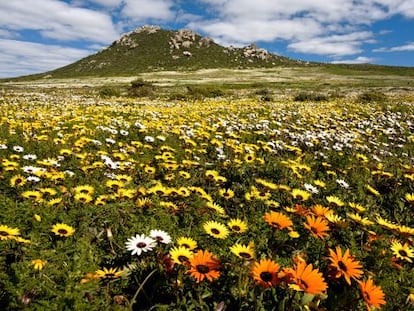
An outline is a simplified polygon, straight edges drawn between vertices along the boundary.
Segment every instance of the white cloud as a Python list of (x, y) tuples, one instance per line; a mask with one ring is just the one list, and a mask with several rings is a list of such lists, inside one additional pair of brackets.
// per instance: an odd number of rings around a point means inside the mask
[(224, 21), (200, 22), (195, 21), (188, 24), (189, 28), (201, 31), (213, 37), (218, 42), (234, 42), (238, 44), (246, 44), (258, 41), (290, 40), (295, 39), (312, 37), (316, 34), (322, 33), (323, 29), (319, 24), (312, 20), (307, 18), (296, 18), (298, 19), (286, 20), (279, 20), (269, 21), (253, 20), (246, 22), (241, 19), (237, 21), (228, 22)]
[(174, 2), (171, 0), (125, 0), (125, 5), (122, 10), (121, 14), (126, 17), (130, 18), (136, 21), (144, 22), (148, 20), (152, 20), (165, 21), (171, 20), (176, 16), (173, 10)]
[(0, 39), (0, 77), (11, 77), (35, 73), (39, 73), (62, 67), (82, 58), (92, 53), (91, 50), (78, 49), (53, 45), (42, 44), (24, 41)]
[(330, 63), (343, 64), (363, 64), (372, 63), (376, 60), (373, 58), (366, 57), (362, 56), (360, 56), (354, 59), (346, 59), (333, 61)]
[(53, 0), (19, 0), (17, 1), (0, 1), (0, 26), (9, 30), (23, 30), (27, 29), (39, 31), (44, 37), (60, 40), (88, 40), (94, 42), (103, 42), (107, 43), (117, 38), (119, 34), (116, 30), (112, 22), (110, 15), (100, 12), (84, 8), (73, 7), (64, 2)]
[(349, 55), (356, 54), (361, 52), (360, 46), (362, 42), (370, 39), (372, 35), (371, 32), (357, 32), (353, 33), (344, 35), (333, 35), (325, 37), (317, 37), (306, 40), (295, 42), (288, 45), (288, 48), (301, 53), (306, 53), (322, 55), (337, 56)]
[(375, 49), (372, 51), (377, 52), (401, 52), (414, 51), (414, 42), (403, 45), (387, 48), (381, 48)]

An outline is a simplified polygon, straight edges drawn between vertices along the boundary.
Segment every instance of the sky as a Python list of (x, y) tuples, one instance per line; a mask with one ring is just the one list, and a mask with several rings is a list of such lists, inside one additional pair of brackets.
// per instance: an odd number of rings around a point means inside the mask
[(195, 0), (191, 1), (173, 0), (0, 0), (0, 78), (11, 77), (43, 72), (64, 66), (96, 52), (109, 45), (123, 34), (145, 25), (158, 25), (166, 29), (190, 29), (225, 46), (231, 45), (241, 47), (252, 43), (273, 53), (305, 61), (314, 61), (330, 63), (367, 63), (398, 66), (414, 66), (414, 0), (209, 0)]

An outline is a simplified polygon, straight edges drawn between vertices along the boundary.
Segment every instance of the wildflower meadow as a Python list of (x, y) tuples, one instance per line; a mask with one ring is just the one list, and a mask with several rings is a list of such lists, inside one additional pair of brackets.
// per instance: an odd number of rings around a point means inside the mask
[(393, 99), (387, 104), (360, 103), (343, 98), (318, 102), (297, 102), (290, 100), (260, 102), (252, 99), (214, 99), (195, 101), (163, 100), (144, 100), (87, 96), (62, 96), (50, 94), (1, 95), (0, 105), (0, 310), (366, 310), (414, 310), (414, 104)]

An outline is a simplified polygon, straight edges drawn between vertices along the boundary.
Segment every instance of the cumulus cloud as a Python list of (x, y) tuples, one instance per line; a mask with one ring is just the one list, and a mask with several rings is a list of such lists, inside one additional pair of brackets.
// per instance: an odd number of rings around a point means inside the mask
[(341, 35), (335, 35), (324, 37), (317, 37), (289, 44), (287, 48), (294, 50), (295, 52), (315, 54), (322, 55), (337, 56), (350, 55), (360, 53), (361, 51), (360, 45), (365, 41), (370, 39), (373, 33), (369, 32), (357, 32), (349, 34)]
[(148, 20), (168, 21), (174, 18), (175, 14), (173, 10), (174, 2), (171, 0), (125, 0), (125, 5), (122, 10), (121, 14), (126, 17), (133, 19), (135, 21), (139, 21), (144, 22)]
[(373, 58), (362, 56), (360, 56), (353, 59), (346, 59), (333, 61), (330, 63), (343, 64), (363, 64), (372, 63), (376, 60)]
[(28, 0), (20, 0), (18, 1), (0, 1), (0, 27), (13, 31), (30, 29), (38, 31), (45, 37), (58, 40), (88, 40), (94, 42), (109, 42), (117, 38), (119, 35), (114, 26), (110, 15), (100, 12), (85, 8), (73, 7), (64, 2), (55, 0), (38, 0), (34, 1)]
[(412, 42), (404, 45), (387, 48), (387, 47), (375, 49), (372, 51), (377, 52), (401, 52), (414, 51), (414, 42)]
[(92, 53), (92, 51), (83, 49), (71, 48), (55, 45), (50, 45), (16, 40), (0, 39), (0, 77), (11, 77), (35, 73), (39, 73), (62, 67), (82, 58)]

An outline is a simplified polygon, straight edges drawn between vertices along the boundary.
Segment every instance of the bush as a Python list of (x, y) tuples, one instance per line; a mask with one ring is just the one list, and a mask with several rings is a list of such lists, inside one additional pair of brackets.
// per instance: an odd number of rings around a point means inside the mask
[(142, 80), (144, 79), (139, 78), (137, 79), (132, 81), (130, 86), (128, 90), (128, 95), (132, 97), (150, 97), (154, 95), (155, 91), (155, 86), (150, 82)]
[(316, 102), (329, 100), (328, 99), (328, 97), (326, 95), (318, 93), (310, 92), (301, 92), (294, 96), (294, 100), (303, 102), (306, 101), (312, 101)]
[(222, 89), (206, 86), (187, 86), (187, 90), (188, 96), (196, 99), (220, 97), (224, 95), (224, 93)]
[(357, 97), (357, 101), (361, 103), (384, 103), (388, 101), (388, 97), (384, 93), (377, 91), (367, 91), (363, 93), (362, 93)]
[(120, 89), (109, 86), (105, 86), (99, 90), (99, 96), (102, 97), (110, 97), (114, 96), (116, 97), (121, 95)]

